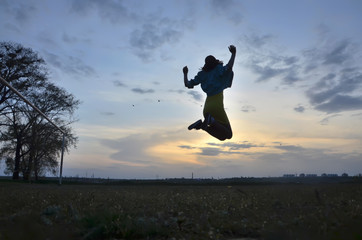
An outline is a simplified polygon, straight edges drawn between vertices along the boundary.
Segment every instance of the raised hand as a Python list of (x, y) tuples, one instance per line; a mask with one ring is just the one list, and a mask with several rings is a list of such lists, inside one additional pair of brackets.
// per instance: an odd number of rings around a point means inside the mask
[(183, 69), (183, 73), (186, 74), (188, 73), (188, 69), (186, 65)]
[(230, 52), (233, 54), (237, 53), (236, 52), (236, 47), (233, 45), (231, 45), (228, 47)]

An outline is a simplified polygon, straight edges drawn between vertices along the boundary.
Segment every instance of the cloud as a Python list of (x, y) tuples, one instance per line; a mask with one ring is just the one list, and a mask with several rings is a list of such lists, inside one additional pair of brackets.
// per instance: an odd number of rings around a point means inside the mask
[(336, 113), (346, 111), (354, 110), (358, 110), (362, 109), (362, 69), (354, 68), (347, 68), (338, 70), (333, 73), (329, 73), (321, 78), (317, 83), (313, 85), (307, 90), (306, 94), (309, 99), (311, 103), (315, 108), (317, 110), (328, 113)]
[(65, 71), (69, 72), (76, 75), (82, 75), (86, 77), (92, 76), (96, 74), (94, 68), (84, 63), (83, 60), (77, 57), (71, 56), (67, 56), (65, 60), (67, 64), (66, 65)]
[(332, 85), (333, 83), (334, 85), (335, 80), (337, 75), (333, 73), (328, 73), (327, 75), (321, 78), (319, 82), (315, 84), (315, 88), (316, 87), (319, 89), (324, 89)]
[[(239, 38), (243, 41), (246, 59), (246, 65), (256, 76), (256, 82), (277, 81), (281, 84), (291, 87), (304, 88), (305, 95), (314, 109), (329, 114), (362, 109), (362, 73), (361, 58), (359, 45), (354, 43), (349, 39), (334, 39), (328, 36), (328, 31), (324, 31), (320, 42), (315, 44), (319, 47), (313, 46), (305, 50), (301, 50), (299, 55), (292, 55), (283, 53), (272, 41), (273, 37), (270, 35), (257, 35), (254, 33)], [(300, 106), (293, 109), (298, 112), (303, 112), (305, 108)]]
[(62, 39), (64, 42), (72, 44), (72, 43), (76, 43), (78, 40), (78, 38), (73, 36), (69, 36), (67, 33), (63, 33), (62, 38)]
[(241, 40), (247, 44), (245, 46), (249, 48), (249, 52), (251, 49), (252, 51), (255, 49), (261, 49), (262, 47), (267, 46), (269, 42), (270, 42), (275, 38), (274, 36), (270, 34), (258, 35), (254, 33), (251, 34), (242, 36)]
[(63, 66), (62, 60), (61, 60), (60, 56), (59, 56), (55, 54), (50, 52), (44, 51), (45, 56), (46, 60), (46, 62), (53, 66), (57, 68), (62, 68)]
[(243, 149), (248, 149), (256, 147), (262, 147), (257, 145), (245, 142), (243, 143), (228, 142), (226, 143), (208, 143), (208, 145), (214, 146), (218, 146), (224, 149), (224, 148), (228, 148), (228, 151), (235, 151)]
[(209, 156), (217, 156), (223, 154), (229, 155), (232, 154), (243, 154), (245, 153), (240, 150), (262, 147), (264, 146), (259, 146), (251, 143), (245, 142), (241, 143), (233, 142), (229, 142), (225, 143), (208, 143), (206, 144), (212, 147), (196, 147), (188, 145), (182, 145), (178, 146), (179, 148), (188, 149), (190, 150), (195, 149), (200, 150), (199, 152), (195, 153), (196, 155)]
[(162, 84), (158, 81), (153, 81), (152, 83), (155, 85), (159, 85)]
[[(348, 172), (356, 175), (356, 169), (360, 169), (360, 164), (359, 160), (362, 156), (360, 153), (337, 153), (328, 149), (307, 148), (299, 145), (287, 144), (283, 144), (279, 141), (264, 145), (256, 144), (249, 142), (227, 142), (225, 143), (208, 143), (209, 147), (200, 147), (192, 148), (201, 150), (196, 154), (202, 157), (209, 157), (207, 162), (210, 168), (225, 168), (224, 170), (229, 172), (235, 169), (240, 169), (238, 175), (256, 171), (262, 176), (280, 176), (286, 173), (304, 172), (305, 173), (316, 173), (321, 174), (322, 172), (337, 173)], [(212, 157), (217, 157), (217, 159), (223, 159), (223, 155), (228, 155), (228, 160), (223, 160), (220, 165), (220, 160), (211, 162)], [(255, 148), (251, 155), (246, 150)], [(244, 161), (241, 159), (248, 159), (253, 161)], [(274, 149), (280, 150), (276, 153)]]
[(186, 91), (181, 89), (177, 90), (170, 89), (170, 90), (167, 91), (170, 92), (174, 92), (180, 94), (182, 94)]
[(128, 86), (119, 80), (114, 80), (113, 82), (114, 86), (119, 87), (126, 87)]
[(300, 66), (300, 57), (286, 54), (282, 54), (281, 48), (272, 49), (272, 40), (275, 38), (271, 35), (258, 35), (254, 33), (249, 35), (245, 35), (240, 38), (243, 47), (242, 51), (245, 52), (246, 58), (246, 65), (257, 77), (257, 82), (265, 82), (274, 79), (279, 79), (284, 84), (288, 85), (292, 85), (300, 80), (301, 80), (297, 73), (298, 73)]
[(4, 26), (5, 29), (19, 34), (20, 32), (21, 34), (21, 31), (19, 27), (12, 23), (5, 23)]
[(257, 109), (253, 106), (249, 105), (246, 105), (242, 106), (242, 107), (241, 111), (247, 113), (251, 112), (255, 112), (256, 110)]
[(362, 113), (355, 113), (357, 114), (353, 114), (350, 116), (355, 117), (361, 117), (362, 115)]
[(217, 156), (222, 153), (224, 152), (222, 151), (218, 148), (204, 147), (199, 149), (201, 150), (200, 154), (199, 152), (198, 155), (211, 156)]
[[(339, 99), (342, 96), (357, 98), (362, 97), (361, 91), (362, 85), (362, 68), (359, 63), (360, 59), (360, 56), (356, 54), (359, 50), (358, 46), (349, 40), (341, 40), (336, 42), (330, 41), (326, 41), (327, 43), (319, 49), (315, 48), (310, 49), (306, 55), (306, 61), (315, 66), (325, 65), (325, 67), (313, 67), (313, 73), (317, 76), (323, 74), (317, 82), (311, 86), (311, 87), (307, 92), (307, 94), (313, 104), (318, 105), (329, 102), (332, 99), (338, 96)], [(327, 71), (327, 74), (323, 73)]]
[(47, 64), (48, 63), (52, 66), (59, 69), (63, 72), (67, 74), (78, 76), (88, 77), (95, 76), (96, 72), (93, 67), (90, 66), (84, 63), (83, 60), (77, 57), (71, 56), (62, 56), (49, 52), (45, 50), (44, 53)]
[(303, 113), (305, 111), (305, 107), (301, 105), (299, 105), (293, 109), (296, 110), (294, 111), (301, 113)]
[(194, 100), (198, 101), (202, 101), (203, 97), (203, 95), (197, 91), (191, 90), (192, 91), (187, 91), (187, 95), (188, 94), (192, 96)]
[[(347, 172), (353, 174), (357, 174), (360, 168), (360, 160), (362, 156), (361, 154), (340, 153), (334, 153), (326, 149), (303, 148), (295, 151), (285, 151), (281, 153), (261, 153), (254, 162), (255, 166), (264, 166), (260, 171), (261, 175), (267, 176), (271, 173), (274, 175), (280, 176), (286, 173), (313, 173), (320, 174), (324, 172), (342, 174), (340, 173)], [(245, 168), (250, 168), (249, 164), (245, 164)]]
[(116, 152), (110, 153), (110, 158), (117, 161), (122, 164), (134, 166), (147, 166), (152, 165), (152, 161), (155, 160), (151, 158), (147, 152), (147, 149), (153, 145), (152, 138), (149, 136), (143, 136), (140, 134), (134, 134), (118, 139), (101, 139), (100, 142), (102, 145), (114, 150)]
[(67, 44), (72, 44), (79, 43), (79, 42), (83, 44), (88, 44), (92, 43), (92, 39), (90, 38), (83, 38), (85, 37), (80, 38), (77, 36), (67, 34), (69, 33), (64, 32), (62, 35), (62, 41)]
[[(188, 137), (184, 138), (184, 130), (168, 131), (161, 131), (150, 132), (148, 129), (142, 133), (127, 135), (117, 139), (100, 139), (99, 141), (101, 145), (112, 150), (113, 151), (107, 151), (111, 159), (115, 160), (117, 164), (139, 167), (154, 167), (164, 169), (167, 164), (177, 164), (176, 162), (169, 162), (172, 158), (166, 148), (174, 143), (177, 148), (177, 142), (181, 139), (187, 141), (191, 140)], [(191, 149), (191, 146), (181, 145), (178, 148), (187, 149)], [(190, 164), (190, 162), (185, 160), (186, 164)], [(164, 154), (162, 150), (166, 150)], [(184, 160), (176, 160), (181, 162)], [(157, 149), (161, 150), (159, 153)], [(186, 152), (184, 149), (182, 152)], [(167, 147), (164, 146), (166, 143)]]
[(133, 53), (143, 61), (146, 62), (153, 60), (156, 53), (163, 59), (167, 59), (169, 58), (161, 48), (168, 44), (171, 45), (179, 41), (182, 36), (185, 29), (192, 27), (189, 20), (185, 18), (178, 20), (163, 16), (161, 11), (162, 7), (158, 8), (155, 13), (144, 14), (142, 11), (133, 11), (131, 7), (127, 8), (126, 1), (110, 1), (88, 0), (71, 0), (71, 11), (80, 15), (87, 15), (95, 12), (102, 19), (118, 25), (121, 24), (126, 24), (132, 31), (130, 32), (128, 40)]
[(0, 0), (0, 4), (1, 4), (3, 10), (9, 10), (9, 4), (7, 0)]
[(143, 94), (152, 93), (156, 92), (152, 89), (147, 89), (137, 88), (133, 88), (130, 90), (136, 93)]
[(261, 82), (266, 81), (270, 79), (280, 75), (287, 71), (286, 69), (274, 68), (275, 67), (264, 65), (266, 66), (262, 66), (263, 62), (253, 61), (251, 63), (251, 67), (254, 73), (255, 73), (260, 76), (259, 77), (257, 81), (257, 82)]
[[(360, 160), (362, 155), (359, 153), (337, 153), (329, 149), (307, 148), (303, 146), (290, 144), (283, 144), (276, 142), (264, 145), (255, 144), (250, 142), (229, 142), (225, 143), (208, 143), (209, 147), (200, 147), (186, 146), (185, 148), (192, 147), (193, 153), (197, 148), (200, 152), (194, 153), (202, 159), (207, 158), (208, 168), (215, 168), (226, 173), (235, 172), (233, 174), (242, 175), (257, 171), (260, 176), (280, 176), (287, 173), (315, 173), (320, 174), (324, 172), (341, 174), (343, 172), (347, 172), (353, 174), (357, 174), (356, 169), (360, 169)], [(247, 150), (254, 148), (256, 149), (251, 152)], [(237, 171), (233, 171), (233, 169), (238, 169)]]
[(165, 44), (172, 44), (178, 41), (182, 35), (181, 30), (178, 30), (178, 23), (167, 18), (162, 18), (160, 19), (154, 19), (143, 24), (142, 24), (140, 28), (136, 29), (131, 33), (130, 38), (130, 44), (133, 49), (134, 53), (143, 60), (147, 62), (151, 60), (153, 56), (155, 50), (159, 49)]
[[(192, 165), (192, 171), (201, 171), (205, 174), (211, 169), (218, 169), (218, 174), (226, 176), (234, 176), (247, 175), (251, 172), (257, 172), (261, 176), (280, 176), (283, 174), (292, 172), (317, 173), (319, 174), (323, 172), (338, 173), (347, 172), (353, 174), (357, 173), (355, 169), (360, 169), (360, 160), (362, 155), (359, 153), (337, 153), (328, 149), (307, 148), (303, 146), (290, 144), (283, 144), (276, 142), (264, 145), (246, 141), (242, 142), (207, 143), (207, 146), (199, 147), (198, 145), (176, 144), (178, 148), (182, 149), (183, 157), (186, 158), (191, 156), (189, 150), (201, 165)], [(141, 134), (133, 134), (117, 139), (104, 139), (100, 140), (101, 145), (105, 146), (110, 149), (109, 156), (113, 161), (115, 169), (122, 168), (133, 167), (133, 172), (140, 170), (160, 171), (160, 169), (168, 172), (175, 168), (174, 162), (170, 163), (160, 160), (160, 155), (153, 155), (150, 150), (165, 143), (170, 144), (170, 140), (175, 138), (175, 133), (165, 133), (161, 134), (158, 132), (154, 134), (143, 133)], [(169, 158), (166, 155), (164, 159)]]
[(71, 0), (71, 10), (79, 14), (87, 14), (90, 10), (94, 10), (98, 13), (101, 18), (109, 21), (112, 23), (127, 23), (127, 20), (135, 18), (135, 15), (129, 12), (125, 6), (123, 5), (123, 1), (109, 1), (89, 0)]
[(328, 50), (324, 56), (324, 60), (323, 63), (326, 64), (343, 64), (347, 60), (350, 58), (351, 52), (353, 49), (351, 45), (350, 41), (345, 39), (340, 42), (336, 43), (336, 44), (332, 49)]
[(335, 95), (327, 101), (327, 102), (316, 105), (315, 108), (317, 110), (328, 113), (336, 113), (345, 111), (349, 111), (358, 110), (362, 109), (362, 96), (360, 97), (356, 97), (345, 95)]
[(177, 147), (184, 149), (190, 149), (188, 150), (192, 149), (195, 149), (197, 147), (193, 147), (186, 145), (180, 145)]
[(337, 36), (333, 36), (331, 30), (332, 28), (325, 24), (321, 24), (316, 27), (318, 40), (315, 45), (308, 48), (305, 53), (311, 56), (314, 60), (326, 65), (333, 64), (337, 64), (339, 65), (347, 61), (352, 56), (354, 51), (358, 44), (353, 43), (352, 39), (347, 37), (341, 38)]
[(225, 0), (221, 1), (217, 0), (211, 0), (210, 4), (212, 11), (212, 15), (213, 17), (217, 16), (222, 17), (226, 17), (226, 19), (236, 25), (240, 24), (243, 20), (243, 16), (241, 12), (241, 7), (237, 1), (231, 0)]
[(177, 40), (180, 35), (180, 32), (175, 30), (171, 27), (170, 21), (167, 18), (164, 23), (159, 26), (155, 24), (149, 23), (142, 25), (141, 29), (136, 30), (132, 32), (131, 37), (131, 45), (140, 49), (145, 50), (152, 50), (159, 47), (163, 44), (169, 42), (173, 42)]
[(320, 122), (321, 125), (328, 125), (328, 124), (330, 120), (331, 119), (342, 115), (340, 114), (335, 114), (328, 116), (322, 119)]
[(305, 72), (321, 69), (323, 67), (329, 68), (331, 70), (336, 69), (348, 68), (356, 65), (360, 57), (357, 53), (359, 49), (359, 45), (353, 42), (349, 39), (341, 39), (337, 40), (324, 36), (320, 43), (317, 43), (317, 46), (313, 46), (307, 49), (302, 52), (306, 62), (305, 66)]
[(29, 22), (29, 20), (33, 15), (34, 17), (34, 13), (36, 10), (35, 4), (33, 4), (29, 1), (20, 2), (16, 1), (11, 1), (1, 0), (0, 3), (1, 8), (6, 15), (11, 17), (14, 18), (17, 23), (21, 23), (21, 24)]
[(289, 152), (300, 152), (305, 150), (305, 148), (299, 146), (291, 145), (278, 145), (280, 146), (275, 146), (275, 148), (283, 150)]
[(298, 58), (294, 56), (287, 56), (277, 55), (277, 53), (271, 53), (271, 55), (266, 57), (261, 55), (259, 56), (255, 55), (253, 60), (249, 61), (249, 65), (252, 71), (259, 76), (256, 82), (264, 82), (276, 78), (282, 80), (282, 83), (288, 85), (292, 85), (300, 80), (300, 79), (296, 73), (299, 67), (297, 63), (298, 62)]

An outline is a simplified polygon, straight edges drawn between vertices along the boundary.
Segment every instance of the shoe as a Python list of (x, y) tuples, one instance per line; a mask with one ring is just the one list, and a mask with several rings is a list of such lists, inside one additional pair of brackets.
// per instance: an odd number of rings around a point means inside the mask
[(202, 120), (201, 119), (192, 124), (188, 127), (188, 130), (196, 129), (197, 130), (201, 129), (202, 124)]
[(211, 126), (215, 121), (215, 119), (210, 115), (212, 114), (207, 113), (205, 117), (205, 119), (202, 125), (202, 128), (205, 129)]

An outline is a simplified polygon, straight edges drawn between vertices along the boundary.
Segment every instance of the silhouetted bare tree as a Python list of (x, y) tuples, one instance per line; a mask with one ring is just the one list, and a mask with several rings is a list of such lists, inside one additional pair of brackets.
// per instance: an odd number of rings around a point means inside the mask
[[(21, 172), (24, 179), (29, 179), (32, 175), (36, 178), (41, 175), (47, 172), (55, 173), (58, 165), (57, 158), (60, 152), (62, 144), (62, 134), (58, 131), (37, 112), (24, 102), (8, 88), (0, 83), (0, 139), (2, 143), (0, 153), (0, 158), (6, 159), (6, 173), (13, 173), (13, 179), (18, 179)], [(73, 117), (74, 112), (78, 107), (80, 103), (73, 95), (68, 93), (65, 89), (58, 87), (49, 81), (45, 61), (29, 48), (25, 48), (19, 44), (6, 42), (0, 42), (0, 69), (1, 77), (7, 81), (54, 122), (66, 133), (65, 149), (68, 151), (70, 147), (76, 145), (77, 140), (70, 126), (75, 120)]]

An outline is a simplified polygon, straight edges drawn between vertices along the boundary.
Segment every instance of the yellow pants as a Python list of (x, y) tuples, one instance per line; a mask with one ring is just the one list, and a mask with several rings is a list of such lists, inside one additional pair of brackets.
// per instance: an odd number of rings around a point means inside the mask
[(203, 112), (204, 117), (208, 112), (216, 120), (222, 124), (227, 125), (229, 125), (230, 124), (228, 118), (224, 109), (223, 100), (223, 92), (221, 92), (217, 94), (212, 96), (207, 96), (204, 107)]

